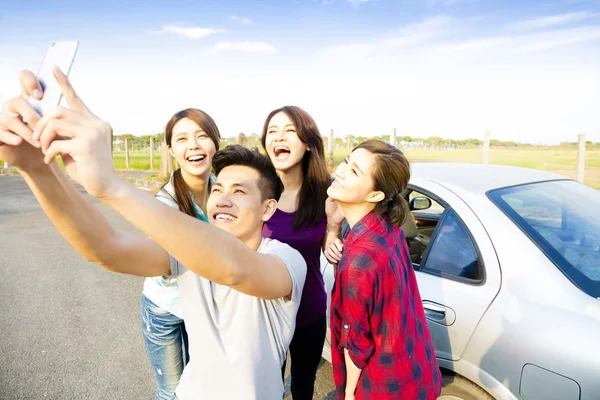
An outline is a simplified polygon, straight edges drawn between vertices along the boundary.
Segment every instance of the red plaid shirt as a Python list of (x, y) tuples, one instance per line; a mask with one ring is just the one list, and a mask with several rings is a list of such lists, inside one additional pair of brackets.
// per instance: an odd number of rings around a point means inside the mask
[(440, 393), (442, 381), (417, 285), (404, 234), (401, 229), (391, 225), (388, 220), (371, 212), (352, 228), (344, 244), (344, 253), (337, 270), (331, 301), (331, 347), (335, 381), (338, 399), (344, 399), (346, 383), (345, 347), (356, 366), (362, 370), (355, 393), (356, 400), (375, 399), (435, 400)]

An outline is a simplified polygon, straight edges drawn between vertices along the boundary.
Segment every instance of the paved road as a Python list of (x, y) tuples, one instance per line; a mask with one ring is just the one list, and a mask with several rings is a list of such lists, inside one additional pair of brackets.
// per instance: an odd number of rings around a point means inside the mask
[[(70, 248), (49, 222), (21, 178), (0, 176), (0, 311), (0, 399), (151, 399), (155, 393), (152, 372), (146, 357), (139, 325), (139, 301), (143, 282), (142, 278), (110, 273), (84, 260)], [(318, 372), (316, 399), (332, 398), (331, 366), (325, 362)], [(136, 230), (110, 209), (96, 202), (100, 210), (115, 226), (130, 230)]]

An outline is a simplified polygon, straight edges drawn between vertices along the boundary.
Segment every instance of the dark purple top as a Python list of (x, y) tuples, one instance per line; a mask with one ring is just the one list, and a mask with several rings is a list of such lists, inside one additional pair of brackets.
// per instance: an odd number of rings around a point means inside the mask
[(305, 326), (326, 315), (327, 299), (323, 277), (320, 270), (320, 258), (326, 227), (326, 216), (316, 225), (304, 225), (296, 231), (293, 230), (294, 224), (295, 212), (289, 213), (277, 209), (271, 218), (264, 224), (262, 235), (267, 238), (272, 238), (289, 245), (301, 253), (307, 264), (307, 273), (300, 306), (297, 315), (296, 322), (297, 326)]

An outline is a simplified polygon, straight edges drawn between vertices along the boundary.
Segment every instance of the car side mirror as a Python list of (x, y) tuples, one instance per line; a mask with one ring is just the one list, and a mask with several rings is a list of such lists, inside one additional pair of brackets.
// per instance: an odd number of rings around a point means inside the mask
[(432, 205), (432, 200), (426, 197), (415, 197), (410, 200), (409, 205), (411, 211), (418, 210), (424, 210), (429, 209)]

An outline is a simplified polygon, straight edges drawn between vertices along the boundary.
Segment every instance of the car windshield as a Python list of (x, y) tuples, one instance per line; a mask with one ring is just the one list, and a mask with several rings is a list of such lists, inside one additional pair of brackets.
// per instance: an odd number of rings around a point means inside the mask
[(600, 298), (600, 191), (576, 182), (567, 180), (536, 183), (494, 190), (488, 193), (488, 197), (499, 207), (528, 235), (549, 258), (577, 287), (593, 297)]

